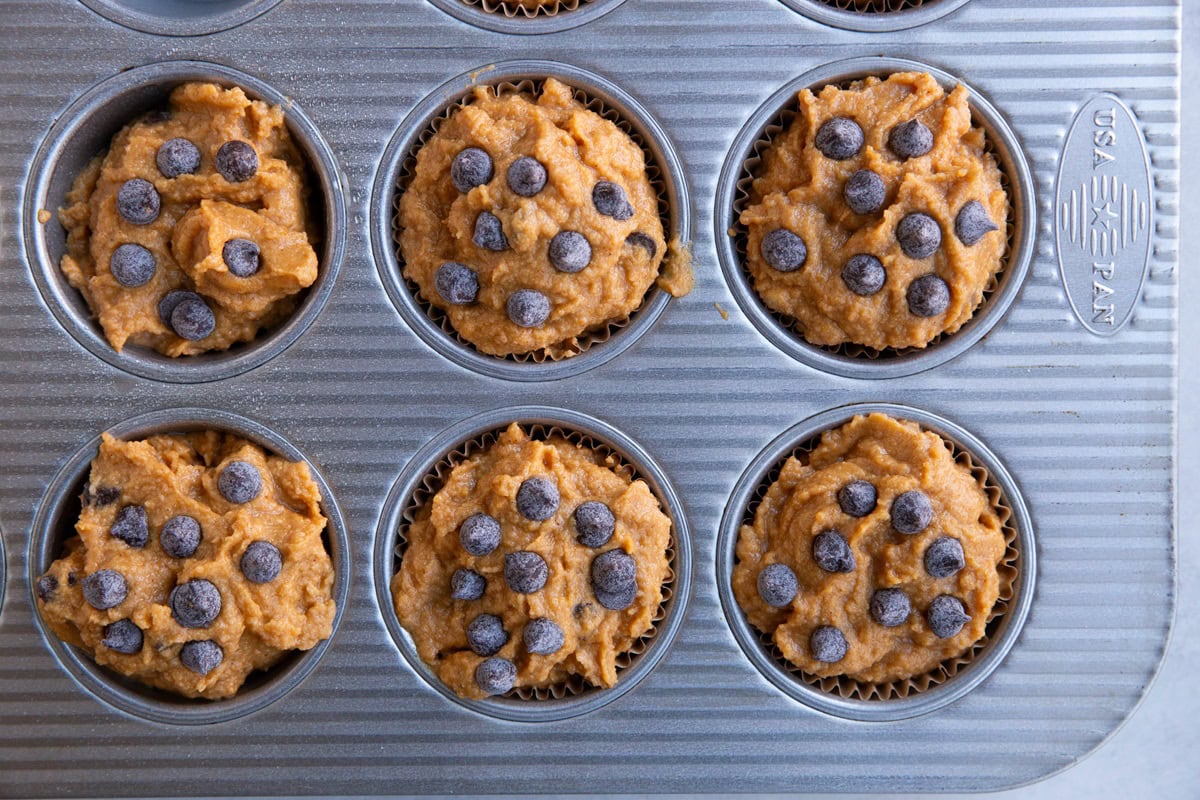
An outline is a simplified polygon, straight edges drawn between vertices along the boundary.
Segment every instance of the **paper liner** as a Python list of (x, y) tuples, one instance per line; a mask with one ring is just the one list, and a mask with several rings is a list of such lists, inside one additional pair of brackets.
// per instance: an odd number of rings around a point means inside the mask
[(926, 5), (936, 5), (937, 0), (932, 0), (928, 3), (923, 0), (812, 0), (842, 11), (875, 14), (905, 11), (920, 8)]
[(479, 8), (488, 13), (498, 13), (510, 18), (531, 18), (541, 16), (552, 17), (562, 13), (574, 11), (593, 2), (593, 0), (559, 0), (543, 3), (531, 8), (523, 6), (515, 2), (506, 2), (502, 0), (461, 0), (464, 4)]
[[(1018, 548), (1018, 532), (1013, 522), (1013, 512), (1001, 487), (986, 468), (977, 462), (969, 452), (941, 434), (922, 425), (920, 430), (937, 434), (950, 448), (956, 463), (968, 469), (986, 495), (1000, 522), (1006, 548), (997, 566), (999, 577), (999, 595), (989, 614), (984, 635), (964, 654), (946, 659), (931, 670), (908, 678), (884, 683), (871, 683), (854, 680), (846, 676), (821, 677), (801, 670), (787, 660), (772, 640), (771, 634), (760, 630), (747, 620), (759, 643), (781, 670), (810, 686), (846, 699), (881, 701), (904, 698), (950, 680), (962, 669), (971, 663), (990, 641), (1013, 600), (1020, 556)], [(801, 443), (778, 461), (764, 476), (746, 509), (742, 524), (751, 524), (759, 504), (769, 488), (778, 478), (784, 463), (793, 456), (804, 463), (820, 441), (822, 432)]]
[[(757, 298), (752, 278), (746, 266), (747, 248), (747, 230), (739, 219), (749, 200), (753, 183), (765, 152), (774, 138), (790, 126), (799, 112), (797, 96), (793, 94), (788, 103), (773, 116), (751, 149), (751, 156), (744, 161), (736, 186), (732, 209), (732, 228), (735, 252), (742, 267), (743, 279)], [(819, 345), (808, 342), (797, 318), (762, 305), (763, 309), (783, 328), (806, 342), (810, 346), (836, 355), (858, 359), (875, 360), (893, 359), (928, 350), (955, 334), (939, 333), (923, 347), (913, 347), (877, 349), (851, 342), (834, 345)], [(999, 268), (989, 276), (981, 301), (971, 318), (984, 314), (1000, 283), (1000, 278), (1009, 267), (1013, 251), (1016, 211), (1011, 179), (996, 151), (991, 136), (986, 136), (984, 152), (992, 156), (1000, 175), (1000, 183), (1009, 200), (1009, 213), (1005, 222), (1006, 242)], [(865, 74), (833, 85), (845, 89), (870, 75)], [(852, 0), (829, 0), (828, 4), (841, 8), (852, 7)], [(897, 5), (908, 0), (877, 0)], [(885, 78), (892, 72), (881, 72), (878, 77)], [(806, 87), (819, 91), (821, 87)]]
[[(431, 467), (404, 507), (395, 547), (392, 576), (398, 571), (408, 544), (405, 533), (420, 511), (444, 485), (449, 474), (456, 466), (493, 445), (508, 426), (504, 425), (478, 435), (462, 443)], [(588, 448), (605, 456), (603, 464), (622, 477), (632, 481), (641, 478), (636, 466), (628, 462), (610, 446), (592, 434), (566, 429), (561, 426), (538, 424), (520, 425), (531, 439), (542, 441), (560, 438), (572, 444)], [(635, 664), (657, 635), (659, 626), (666, 617), (667, 608), (674, 594), (676, 556), (675, 527), (672, 523), (670, 540), (666, 552), (668, 571), (662, 586), (662, 599), (651, 621), (651, 628), (635, 640), (629, 649), (616, 657), (618, 681), (622, 672)], [(545, 687), (515, 687), (502, 697), (542, 701), (580, 695), (586, 692), (605, 690), (586, 682), (581, 676), (573, 675), (565, 681)], [(669, 506), (656, 491), (655, 496), (665, 513)]]
[[(468, 92), (448, 105), (417, 138), (400, 167), (392, 200), (392, 242), (400, 276), (424, 313), (445, 335), (466, 349), (483, 354), (475, 345), (457, 332), (446, 314), (426, 299), (415, 282), (404, 275), (405, 261), (401, 250), (400, 199), (414, 175), (417, 153), (456, 110), (471, 104), (472, 93)], [(662, 275), (662, 263), (671, 257), (672, 209), (661, 169), (637, 128), (617, 111), (573, 85), (569, 79), (551, 74), (547, 78), (553, 77), (571, 88), (574, 96), (584, 107), (615, 124), (641, 148), (645, 157), (646, 175), (657, 194), (659, 215), (667, 244), (659, 270)], [(658, 282), (652, 282), (638, 308), (620, 319), (610, 320), (559, 343), (527, 352), (502, 356), (485, 355), (502, 360), (521, 363), (539, 363), (561, 361), (575, 356), (596, 345), (606, 342), (619, 330), (629, 325), (650, 298), (658, 289)], [(525, 79), (515, 83), (503, 80), (488, 86), (498, 96), (517, 94), (533, 95), (541, 92), (543, 80)]]

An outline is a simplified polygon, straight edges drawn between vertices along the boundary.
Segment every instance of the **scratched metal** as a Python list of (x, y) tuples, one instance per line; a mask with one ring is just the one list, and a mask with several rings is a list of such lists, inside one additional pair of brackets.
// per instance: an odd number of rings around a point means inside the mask
[[(0, 28), (0, 465), (0, 523), (8, 569), (0, 625), (0, 796), (79, 796), (292, 794), (986, 790), (1030, 782), (1070, 765), (1102, 742), (1138, 704), (1161, 659), (1173, 612), (1179, 9), (1175, 0), (1044, 0), (1031, 15), (1028, 0), (973, 0), (936, 21), (900, 32), (858, 33), (824, 25), (775, 0), (630, 0), (585, 25), (554, 34), (513, 37), (461, 23), (425, 0), (289, 0), (238, 27), (206, 37), (164, 37), (121, 28), (75, 0), (7, 0)], [(1033, 169), (1039, 224), (1032, 268), (1005, 319), (965, 353), (924, 373), (870, 382), (825, 374), (780, 352), (742, 315), (722, 277), (712, 236), (716, 181), (735, 136), (758, 107), (785, 82), (834, 60), (875, 55), (915, 59), (964, 78), (1007, 118)], [(675, 302), (632, 348), (589, 372), (542, 384), (507, 381), (463, 369), (431, 349), (406, 325), (385, 292), (370, 250), (370, 190), (387, 143), (417, 104), (457, 74), (511, 59), (550, 59), (595, 72), (628, 92), (662, 125), (683, 162), (694, 208), (695, 292)], [(165, 59), (213, 61), (253, 76), (294, 101), (327, 141), (347, 180), (347, 253), (323, 311), (284, 353), (236, 376), (198, 385), (136, 377), (95, 355), (62, 327), (36, 287), (24, 242), (22, 197), (40, 144), (57, 116), (94, 85), (125, 69)], [(51, 478), (99, 431), (151, 411), (199, 406), (254, 419), (313, 459), (343, 511), (350, 540), (350, 596), (337, 635), (304, 682), (261, 710), (214, 726), (146, 722), (112, 708), (70, 677), (35, 626), (28, 566), (30, 523)], [(959, 700), (911, 720), (863, 723), (824, 714), (793, 700), (764, 678), (740, 649), (719, 603), (714, 559), (719, 521), (738, 478), (765, 447), (789, 427), (828, 409), (855, 402), (901, 403), (936, 414), (974, 434), (1009, 468), (1029, 507), (1037, 540), (1038, 583), (1023, 632), (993, 674)], [(496, 720), (449, 702), (415, 673), (387, 633), (371, 581), (375, 532), (386, 497), (409, 459), (436, 434), (478, 413), (532, 403), (573, 410), (606, 422), (643, 446), (677, 490), (692, 533), (692, 591), (682, 626), (660, 663), (625, 695), (583, 716), (540, 724)], [(1149, 270), (1128, 324), (1111, 337), (1094, 336), (1075, 318), (1060, 276), (1054, 234), (1056, 178), (1068, 127), (1088, 99), (1107, 91), (1129, 106), (1145, 138), (1152, 186)]]

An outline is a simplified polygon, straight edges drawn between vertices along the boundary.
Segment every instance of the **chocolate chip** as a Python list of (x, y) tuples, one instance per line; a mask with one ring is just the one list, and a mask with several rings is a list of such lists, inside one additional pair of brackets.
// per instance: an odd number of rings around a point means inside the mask
[(893, 528), (901, 533), (911, 535), (917, 534), (925, 530), (932, 522), (934, 513), (932, 505), (927, 495), (918, 489), (902, 493), (893, 500), (890, 510), (891, 522)]
[(598, 213), (615, 219), (619, 221), (627, 220), (633, 216), (634, 210), (628, 200), (625, 190), (618, 184), (608, 181), (600, 181), (595, 184), (592, 193), (593, 203)]
[(848, 259), (842, 270), (841, 275), (844, 285), (852, 292), (860, 296), (871, 296), (881, 290), (886, 280), (886, 271), (880, 259), (870, 254), (857, 254)]
[(269, 542), (262, 540), (255, 540), (248, 545), (240, 560), (240, 570), (249, 582), (256, 584), (269, 583), (278, 576), (282, 568), (282, 554), (276, 546)]
[(855, 480), (840, 488), (837, 494), (839, 506), (843, 512), (852, 517), (859, 518), (865, 517), (875, 510), (877, 503), (877, 493), (875, 488), (870, 482), (863, 480)]
[(230, 273), (241, 278), (248, 278), (257, 273), (260, 267), (260, 249), (256, 243), (247, 239), (235, 238), (226, 242), (222, 249), (222, 258)]
[(852, 211), (857, 214), (869, 214), (879, 211), (884, 205), (886, 194), (884, 182), (878, 174), (868, 169), (863, 169), (855, 172), (846, 180), (843, 191), (844, 199)]
[(435, 276), (435, 286), (438, 293), (446, 302), (455, 305), (466, 305), (472, 303), (476, 300), (479, 289), (478, 277), (475, 271), (461, 263), (453, 262), (446, 262), (439, 267)]
[(578, 506), (574, 511), (573, 516), (578, 542), (586, 547), (597, 548), (601, 547), (609, 542), (615, 530), (615, 517), (611, 510), (606, 504), (596, 501), (589, 501)]
[(254, 500), (262, 490), (262, 479), (257, 467), (245, 461), (230, 461), (221, 471), (218, 477), (218, 489), (223, 498), (231, 503), (241, 505)]
[(114, 487), (102, 487), (89, 491), (85, 496), (88, 500), (85, 505), (89, 503), (99, 507), (105, 507), (115, 502), (120, 496), (120, 490)]
[(117, 210), (121, 217), (132, 224), (143, 225), (148, 224), (156, 220), (160, 213), (161, 199), (153, 184), (143, 178), (134, 178), (124, 182), (117, 192), (116, 199)]
[(888, 147), (895, 155), (902, 159), (908, 159), (923, 156), (932, 150), (934, 142), (933, 135), (930, 129), (918, 120), (914, 119), (894, 126), (889, 135)]
[(124, 576), (115, 570), (105, 569), (91, 574), (85, 577), (82, 582), (82, 593), (86, 602), (97, 610), (106, 610), (120, 605), (127, 597), (129, 588)]
[(931, 273), (915, 278), (906, 291), (906, 300), (910, 312), (916, 316), (923, 317), (931, 317), (943, 313), (948, 307), (950, 300), (950, 293), (949, 288), (945, 281), (936, 274)]
[(956, 216), (955, 231), (957, 238), (965, 245), (972, 246), (982, 239), (987, 233), (998, 230), (998, 226), (992, 221), (986, 209), (980, 202), (972, 200), (965, 204)]
[(103, 636), (101, 643), (110, 650), (123, 654), (136, 654), (142, 650), (144, 638), (142, 630), (129, 619), (125, 618), (106, 625), (103, 629)]
[(616, 549), (605, 552), (593, 559), (590, 570), (591, 582), (594, 594), (601, 605), (610, 610), (623, 610), (633, 603), (638, 589), (636, 577), (636, 562), (633, 557), (621, 550)]
[(547, 478), (540, 476), (535, 476), (524, 480), (518, 489), (515, 500), (516, 507), (519, 513), (527, 519), (538, 522), (546, 520), (553, 516), (557, 511), (560, 500), (559, 492), (555, 483)]
[(526, 328), (533, 328), (541, 326), (548, 319), (550, 312), (550, 302), (544, 294), (535, 290), (527, 289), (522, 289), (513, 293), (508, 299), (506, 305), (507, 317), (516, 325)]
[(485, 656), (491, 656), (498, 652), (509, 641), (509, 634), (504, 630), (502, 620), (497, 616), (490, 614), (480, 614), (473, 619), (467, 628), (466, 633), (467, 642), (472, 651), (478, 655)]
[(135, 548), (142, 548), (147, 544), (149, 537), (146, 511), (144, 507), (135, 505), (128, 505), (119, 510), (109, 530), (110, 535), (122, 541), (129, 546)]
[(173, 138), (163, 143), (159, 148), (156, 155), (156, 164), (161, 174), (168, 178), (174, 178), (184, 174), (191, 174), (196, 172), (200, 166), (201, 154), (197, 147), (190, 141), (184, 138)]
[(529, 551), (517, 551), (505, 555), (504, 562), (504, 574), (507, 585), (512, 591), (522, 594), (529, 594), (542, 590), (548, 578), (548, 568), (546, 562), (539, 554)]
[(785, 608), (791, 604), (799, 590), (798, 580), (793, 570), (783, 563), (773, 563), (759, 571), (757, 582), (757, 587), (760, 598), (768, 605), (775, 608)]
[(807, 246), (801, 237), (785, 229), (780, 228), (767, 233), (763, 238), (760, 245), (760, 251), (763, 258), (769, 266), (778, 271), (785, 272), (795, 271), (804, 265), (807, 258)]
[(459, 568), (451, 575), (451, 599), (471, 601), (477, 600), (483, 596), (487, 583), (485, 578), (477, 572), (463, 568)]
[(486, 556), (492, 552), (499, 546), (501, 539), (501, 529), (498, 521), (491, 516), (481, 513), (476, 513), (464, 520), (460, 527), (459, 536), (461, 545), (469, 554), (479, 557)]
[(162, 527), (160, 533), (160, 546), (167, 555), (176, 558), (189, 558), (195, 553), (202, 539), (202, 530), (198, 520), (186, 515), (178, 515), (168, 520)]
[(932, 601), (926, 613), (926, 618), (930, 628), (937, 637), (945, 639), (955, 636), (971, 618), (966, 612), (962, 602), (953, 596), (947, 595), (940, 595)]
[(633, 246), (640, 247), (647, 251), (650, 258), (654, 258), (657, 253), (657, 244), (653, 238), (646, 234), (641, 232), (633, 232), (626, 237), (626, 243)]
[(70, 571), (67, 576), (67, 582), (69, 586), (75, 586), (78, 581), (78, 577), (76, 571)]
[(468, 147), (458, 153), (452, 161), (450, 173), (452, 183), (460, 193), (467, 193), (474, 187), (488, 183), (492, 178), (494, 173), (493, 162), (489, 154), (481, 148), (475, 147)]
[(171, 311), (170, 326), (175, 333), (182, 338), (192, 341), (198, 341), (208, 336), (215, 330), (216, 322), (214, 313), (204, 300), (200, 296), (190, 292), (188, 297), (180, 298)]
[(507, 170), (507, 181), (510, 188), (515, 194), (524, 197), (532, 197), (543, 189), (547, 180), (547, 173), (545, 167), (538, 161), (531, 157), (521, 157), (514, 161)]
[(495, 696), (504, 694), (512, 689), (516, 681), (517, 673), (515, 665), (509, 660), (497, 657), (492, 657), (484, 660), (477, 667), (475, 673), (475, 680), (478, 687), (488, 695)]
[(211, 640), (185, 642), (180, 650), (180, 660), (183, 665), (190, 670), (201, 675), (206, 675), (221, 664), (223, 660), (223, 651), (219, 644)]
[(592, 248), (586, 237), (576, 231), (560, 231), (551, 240), (548, 251), (549, 259), (554, 268), (561, 272), (568, 273), (577, 273), (587, 267), (592, 257)]
[(832, 530), (827, 530), (815, 536), (812, 543), (812, 555), (815, 563), (824, 571), (834, 573), (849, 573), (854, 571), (856, 567), (856, 559), (848, 542), (839, 532)]
[(215, 159), (215, 166), (218, 172), (230, 183), (236, 183), (246, 181), (255, 175), (259, 166), (258, 155), (251, 145), (243, 141), (234, 140), (225, 143), (218, 149)]
[(529, 653), (539, 655), (548, 655), (557, 652), (563, 645), (565, 640), (563, 632), (560, 626), (549, 618), (542, 617), (532, 619), (526, 624), (523, 634), (523, 638), (526, 649)]
[(895, 627), (901, 625), (907, 620), (911, 610), (910, 600), (902, 590), (894, 588), (888, 588), (875, 591), (869, 603), (869, 609), (872, 619), (881, 626), (888, 627)]
[(178, 624), (186, 628), (201, 628), (209, 626), (219, 615), (222, 605), (221, 597), (216, 585), (205, 579), (197, 578), (178, 585), (169, 593), (169, 604), (172, 610), (172, 616)]
[(940, 227), (934, 218), (922, 212), (914, 212), (905, 216), (896, 227), (896, 237), (903, 252), (912, 259), (923, 259), (933, 255), (940, 247), (942, 236)]
[(812, 632), (809, 643), (811, 654), (814, 660), (829, 663), (836, 663), (845, 657), (848, 647), (847, 641), (844, 635), (838, 628), (831, 626), (820, 626)]
[(182, 290), (174, 290), (169, 292), (160, 299), (158, 307), (159, 317), (164, 324), (169, 326), (171, 325), (172, 315), (176, 307), (185, 300), (194, 299), (203, 302), (202, 296), (194, 292)]
[(965, 567), (965, 554), (961, 543), (958, 539), (949, 537), (939, 537), (927, 547), (924, 556), (924, 565), (927, 573), (932, 577), (938, 579), (950, 577)]
[(476, 218), (474, 225), (473, 242), (478, 247), (496, 252), (503, 251), (509, 249), (509, 243), (504, 233), (501, 220), (490, 212), (482, 211)]
[(45, 602), (49, 602), (54, 597), (59, 585), (58, 579), (51, 575), (44, 575), (39, 578), (35, 587), (38, 598)]
[(112, 275), (119, 284), (128, 288), (134, 288), (144, 285), (149, 282), (156, 272), (157, 263), (155, 257), (151, 251), (140, 245), (132, 243), (124, 243), (115, 248), (110, 258), (109, 268)]
[(822, 124), (818, 130), (814, 139), (814, 144), (819, 151), (828, 158), (835, 160), (844, 160), (854, 157), (862, 148), (864, 141), (863, 129), (853, 120), (843, 117), (835, 117)]

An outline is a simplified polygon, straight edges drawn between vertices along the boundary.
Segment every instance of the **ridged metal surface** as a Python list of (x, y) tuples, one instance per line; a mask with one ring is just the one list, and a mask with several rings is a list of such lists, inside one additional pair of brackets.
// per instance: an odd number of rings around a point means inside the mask
[[(123, 30), (71, 0), (9, 1), (0, 20), (0, 372), (0, 519), (8, 570), (0, 627), (0, 796), (77, 795), (631, 791), (964, 790), (998, 788), (1037, 779), (1075, 761), (1110, 734), (1141, 697), (1162, 655), (1174, 599), (1173, 499), (1178, 203), (1178, 6), (1173, 0), (1043, 0), (975, 0), (934, 24), (895, 34), (858, 34), (820, 26), (773, 0), (631, 0), (593, 24), (547, 36), (504, 36), (458, 23), (423, 0), (290, 0), (241, 28), (204, 38), (160, 38)], [(348, 254), (325, 312), (292, 347), (264, 366), (227, 381), (191, 386), (151, 382), (118, 371), (79, 346), (42, 304), (22, 251), (19, 201), (32, 156), (55, 115), (92, 84), (129, 66), (185, 56), (224, 63), (264, 79), (299, 102), (332, 146), (350, 183)], [(773, 349), (741, 315), (722, 281), (711, 237), (713, 195), (725, 153), (744, 121), (780, 84), (827, 61), (879, 53), (923, 60), (965, 78), (1008, 116), (1033, 166), (1041, 220), (1033, 269), (1008, 316), (970, 352), (927, 373), (886, 381), (857, 381), (818, 373)], [(384, 145), (415, 103), (446, 80), (469, 69), (521, 56), (574, 63), (612, 79), (644, 104), (670, 134), (686, 167), (695, 209), (696, 291), (671, 305), (655, 328), (619, 358), (580, 376), (541, 385), (499, 381), (455, 367), (420, 342), (388, 302), (371, 259), (367, 226), (369, 192)], [(329, 480), (349, 526), (353, 572), (349, 607), (334, 642), (306, 682), (264, 711), (202, 730), (141, 722), (112, 710), (70, 681), (35, 630), (26, 567), (29, 525), (41, 492), (60, 464), (101, 429), (148, 410), (201, 405), (260, 420), (309, 454)], [(927, 716), (896, 723), (855, 724), (816, 713), (776, 691), (742, 655), (722, 614), (713, 580), (715, 537), (726, 500), (747, 463), (783, 429), (826, 408), (859, 401), (903, 402), (942, 415), (980, 437), (1013, 473), (1029, 504), (1038, 538), (1038, 589), (1022, 636), (998, 670), (964, 699)], [(479, 411), (534, 402), (574, 409), (607, 421), (641, 443), (664, 468), (689, 513), (695, 554), (690, 605), (678, 638), (655, 671), (626, 696), (582, 718), (534, 725), (484, 719), (445, 700), (413, 673), (386, 634), (370, 579), (374, 531), (384, 499), (404, 464), (433, 434)], [(1131, 325), (1107, 340), (1087, 334), (1072, 314), (1059, 279), (1050, 220), (1058, 152), (1075, 109), (1100, 90), (1114, 92), (1133, 108), (1147, 136), (1155, 193), (1154, 263)]]

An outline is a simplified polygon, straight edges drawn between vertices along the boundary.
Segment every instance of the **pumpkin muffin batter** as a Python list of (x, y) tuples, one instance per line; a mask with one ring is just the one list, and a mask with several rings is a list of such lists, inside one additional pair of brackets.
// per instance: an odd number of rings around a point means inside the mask
[(679, 297), (691, 288), (690, 268), (675, 247), (669, 257), (658, 207), (658, 197), (647, 176), (643, 150), (616, 125), (584, 107), (565, 84), (547, 78), (539, 94), (497, 93), (493, 87), (477, 86), (470, 103), (455, 109), (417, 153), (415, 174), (400, 198), (398, 223), (404, 276), (418, 285), (420, 297), (445, 313), (456, 332), (484, 353), (501, 356), (542, 351), (551, 358), (566, 358), (582, 349), (581, 338), (623, 320), (640, 306), (655, 280), (667, 291)]
[(1000, 521), (982, 488), (966, 468), (956, 463), (944, 439), (913, 424), (876, 413), (858, 417), (825, 434), (805, 462), (790, 457), (758, 506), (752, 524), (742, 526), (737, 544), (732, 586), (739, 605), (755, 629), (769, 634), (787, 660), (806, 673), (823, 677), (842, 675), (866, 683), (886, 683), (920, 675), (965, 652), (984, 635), (988, 617), (1000, 593), (998, 565), (1007, 549)]
[(218, 699), (233, 696), (251, 672), (270, 668), (291, 650), (308, 650), (330, 635), (336, 608), (332, 597), (333, 567), (321, 537), (327, 521), (320, 511), (320, 492), (305, 463), (292, 463), (232, 434), (208, 432), (183, 435), (156, 435), (141, 441), (121, 441), (104, 434), (85, 489), (75, 536), (66, 543), (63, 554), (36, 583), (42, 617), (58, 637), (87, 651), (99, 665), (151, 686), (192, 698)]
[(391, 585), (396, 613), (424, 660), (447, 686), (463, 697), (480, 698), (517, 688), (554, 687), (577, 675), (593, 686), (609, 688), (617, 681), (617, 659), (651, 628), (670, 569), (667, 558), (671, 523), (646, 483), (624, 476), (616, 459), (558, 437), (533, 441), (515, 422), (489, 447), (456, 465), (439, 491), (419, 511), (405, 534), (408, 544)]
[(1009, 204), (995, 160), (985, 149), (985, 132), (973, 124), (966, 90), (960, 85), (948, 94), (930, 74), (898, 72), (883, 80), (871, 76), (844, 89), (827, 85), (816, 95), (806, 89), (799, 94), (799, 115), (768, 147), (739, 221), (747, 228), (747, 268), (756, 291), (768, 308), (795, 319), (799, 333), (811, 344), (830, 346), (852, 343), (876, 349), (924, 347), (941, 334), (955, 333), (972, 316), (1003, 260)]
[(285, 320), (294, 310), (300, 293), (315, 282), (319, 269), (312, 243), (316, 238), (307, 218), (307, 168), (286, 127), (282, 109), (249, 99), (241, 89), (192, 82), (179, 87), (171, 94), (169, 112), (148, 113), (119, 131), (105, 156), (96, 158), (76, 179), (58, 216), (67, 232), (67, 249), (60, 266), (72, 286), (81, 292), (112, 346), (119, 352), (128, 344), (152, 348), (171, 357), (223, 350)]

